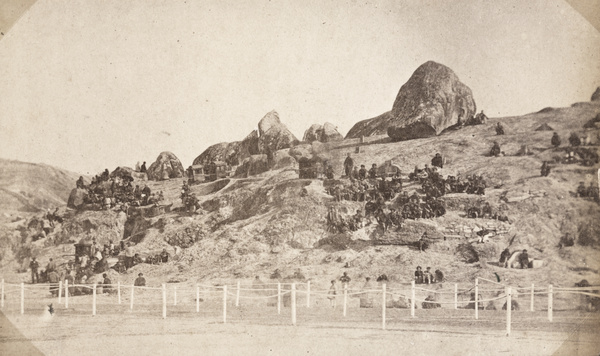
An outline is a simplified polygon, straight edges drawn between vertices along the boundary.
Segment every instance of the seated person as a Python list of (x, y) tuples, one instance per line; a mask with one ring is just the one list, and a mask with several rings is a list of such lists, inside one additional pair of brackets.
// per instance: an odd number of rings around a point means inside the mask
[(144, 277), (143, 278), (143, 273), (139, 273), (138, 276), (134, 282), (134, 286), (146, 286), (146, 281)]

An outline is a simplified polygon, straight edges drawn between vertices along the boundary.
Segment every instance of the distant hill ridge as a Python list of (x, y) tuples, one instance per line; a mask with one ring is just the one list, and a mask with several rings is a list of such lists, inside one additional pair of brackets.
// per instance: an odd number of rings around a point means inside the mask
[(29, 163), (14, 160), (0, 159), (0, 209), (4, 210), (25, 211), (33, 212), (58, 206), (65, 205), (71, 189), (75, 186), (75, 182), (78, 178), (79, 174), (48, 165), (44, 164)]

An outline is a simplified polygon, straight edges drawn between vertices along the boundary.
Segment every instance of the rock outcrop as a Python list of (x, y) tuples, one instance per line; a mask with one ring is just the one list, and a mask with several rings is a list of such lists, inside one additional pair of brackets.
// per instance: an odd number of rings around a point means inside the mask
[(279, 150), (291, 147), (299, 141), (287, 128), (280, 120), (277, 112), (271, 111), (264, 116), (260, 121), (258, 125), (258, 130), (254, 130), (241, 141), (236, 141), (228, 143), (224, 142), (213, 145), (208, 148), (192, 162), (194, 165), (201, 164), (205, 164), (212, 161), (223, 161), (232, 166), (242, 165), (245, 160), (255, 155), (267, 154), (269, 150), (273, 153)]
[(87, 194), (87, 190), (83, 189), (74, 188), (71, 192), (68, 199), (67, 204), (68, 207), (74, 209), (78, 209), (82, 206), (84, 202), (84, 198), (85, 198)]
[(323, 125), (315, 124), (311, 125), (311, 127), (305, 131), (303, 139), (304, 142), (311, 142), (316, 141), (323, 142), (327, 142), (343, 140), (343, 136), (338, 132), (336, 126), (328, 122)]
[(298, 143), (298, 139), (288, 130), (286, 126), (281, 123), (277, 112), (271, 111), (264, 116), (260, 121), (258, 125), (259, 133), (259, 150), (265, 154), (269, 151), (274, 152), (281, 149), (289, 148)]
[(348, 133), (347, 138), (354, 138), (388, 133), (393, 140), (404, 140), (438, 135), (444, 130), (466, 120), (475, 114), (476, 106), (470, 89), (462, 83), (451, 69), (439, 63), (429, 61), (420, 66), (411, 77), (401, 88), (393, 105), (392, 110), (374, 118), (357, 123)]
[(591, 97), (591, 101), (600, 101), (600, 87), (598, 87), (592, 95)]
[(162, 180), (167, 180), (173, 178), (180, 178), (184, 176), (184, 170), (182, 165), (180, 161), (173, 153), (169, 152), (162, 152), (147, 170), (148, 179), (157, 181)]

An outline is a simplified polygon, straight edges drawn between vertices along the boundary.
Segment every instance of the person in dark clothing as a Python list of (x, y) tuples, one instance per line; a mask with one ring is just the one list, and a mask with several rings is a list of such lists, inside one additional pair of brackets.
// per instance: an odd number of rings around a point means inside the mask
[(443, 168), (443, 158), (440, 153), (436, 153), (436, 155), (432, 158), (431, 163), (431, 165), (436, 167)]
[(490, 156), (493, 156), (498, 157), (501, 153), (501, 149), (499, 144), (497, 143), (499, 142), (495, 142), (494, 141), (493, 146), (490, 151)]
[(151, 189), (146, 185), (143, 186), (145, 187), (141, 190), (142, 196), (142, 205), (147, 205), (149, 199), (151, 195)]
[(547, 161), (544, 161), (541, 168), (541, 176), (543, 177), (547, 177), (549, 175), (550, 171), (550, 167)]
[(444, 280), (444, 275), (442, 271), (438, 269), (434, 272), (435, 274), (435, 281), (438, 283), (442, 283)]
[(37, 282), (39, 282), (39, 276), (38, 272), (39, 268), (39, 263), (36, 259), (36, 257), (33, 257), (29, 265), (29, 266), (31, 270), (32, 284), (34, 284)]
[(423, 284), (423, 272), (421, 267), (419, 266), (418, 265), (414, 274), (415, 276), (415, 283), (418, 284)]
[(529, 266), (529, 257), (527, 252), (528, 251), (524, 249), (520, 255), (519, 257), (519, 261), (521, 265), (521, 269), (527, 269)]
[(333, 169), (331, 165), (328, 165), (328, 166), (325, 172), (325, 175), (327, 179), (334, 179), (334, 173)]
[(52, 258), (50, 258), (46, 268), (46, 272), (48, 273), (49, 272), (56, 271), (57, 268), (56, 263), (57, 262), (54, 262)]
[(163, 249), (163, 250), (160, 255), (161, 261), (163, 263), (167, 263), (169, 258), (169, 253), (165, 250), (167, 249)]
[(569, 142), (571, 146), (580, 146), (581, 144), (581, 140), (579, 136), (575, 133), (571, 133), (570, 137), (569, 138)]
[(367, 171), (364, 165), (361, 165), (361, 167), (359, 171), (358, 172), (358, 178), (359, 180), (363, 180), (366, 179), (367, 175)]
[(347, 178), (350, 178), (351, 176), (354, 165), (354, 161), (349, 152), (344, 162), (344, 171)]
[(143, 273), (139, 273), (138, 276), (134, 282), (134, 286), (146, 286), (146, 281), (144, 277), (143, 278)]
[(140, 172), (144, 173), (147, 172), (146, 163), (145, 161), (144, 161), (140, 169)]
[(377, 165), (374, 163), (373, 163), (371, 168), (368, 173), (369, 173), (369, 178), (372, 179), (376, 179), (377, 177)]
[(506, 267), (506, 264), (511, 254), (508, 248), (507, 248), (503, 250), (500, 256), (499, 263), (500, 266), (502, 266)]
[(80, 176), (78, 180), (76, 182), (76, 187), (79, 189), (84, 189), (85, 187), (84, 181), (82, 176)]
[(103, 293), (111, 293), (112, 289), (111, 285), (112, 283), (107, 274), (105, 273), (103, 273), (103, 283), (102, 281), (103, 287)]
[(505, 133), (503, 125), (499, 122), (498, 122), (495, 129), (496, 129), (496, 134), (499, 135), (504, 135)]
[(559, 147), (561, 143), (561, 139), (560, 138), (556, 132), (554, 132), (552, 137), (551, 140), (551, 144), (555, 147)]
[(351, 279), (347, 274), (347, 272), (344, 272), (342, 277), (341, 275), (340, 279), (340, 283), (341, 281), (343, 286), (343, 284), (348, 284), (351, 280)]

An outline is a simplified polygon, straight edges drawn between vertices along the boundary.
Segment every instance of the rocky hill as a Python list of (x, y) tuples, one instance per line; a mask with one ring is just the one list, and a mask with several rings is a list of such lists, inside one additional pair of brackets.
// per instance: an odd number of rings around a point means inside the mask
[(22, 162), (11, 160), (0, 159), (0, 210), (7, 212), (36, 212), (41, 210), (55, 207), (65, 205), (70, 192), (79, 176), (78, 174), (47, 165)]
[[(543, 285), (570, 286), (584, 278), (594, 284), (600, 284), (600, 205), (591, 199), (578, 197), (576, 192), (579, 182), (597, 184), (598, 163), (591, 166), (565, 162), (569, 136), (573, 133), (591, 143), (583, 149), (598, 153), (600, 140), (596, 129), (584, 129), (583, 125), (600, 113), (600, 102), (582, 102), (566, 108), (548, 108), (522, 116), (489, 119), (488, 123), (445, 132), (438, 136), (395, 142), (385, 135), (323, 143), (301, 144), (274, 152), (276, 165), (262, 173), (223, 179), (213, 182), (191, 185), (191, 191), (198, 197), (201, 208), (197, 213), (185, 213), (180, 198), (182, 179), (146, 182), (153, 192), (162, 191), (170, 210), (143, 217), (132, 215), (128, 217), (120, 210), (73, 212), (65, 215), (65, 221), (50, 238), (54, 241), (77, 240), (94, 236), (101, 243), (124, 238), (136, 243), (133, 249), (143, 257), (151, 256), (165, 248), (175, 254), (173, 261), (160, 265), (141, 264), (121, 275), (112, 272), (115, 279), (129, 284), (139, 272), (143, 272), (151, 286), (170, 281), (191, 282), (210, 279), (216, 283), (238, 279), (268, 278), (276, 268), (285, 279), (298, 269), (320, 289), (327, 288), (328, 281), (346, 271), (355, 281), (384, 274), (394, 283), (411, 281), (416, 265), (442, 270), (450, 283), (472, 282), (476, 276), (501, 280), (517, 286)], [(358, 165), (384, 164), (387, 160), (401, 169), (405, 192), (423, 194), (419, 185), (407, 179), (415, 166), (424, 167), (438, 151), (446, 158), (441, 175), (483, 175), (487, 183), (485, 195), (455, 193), (442, 196), (447, 211), (443, 216), (406, 221), (403, 228), (384, 231), (375, 221), (355, 231), (337, 231), (328, 224), (328, 215), (332, 211), (349, 218), (358, 209), (364, 209), (366, 203), (347, 200), (336, 201), (326, 189), (341, 179), (344, 160), (349, 152)], [(310, 156), (325, 158), (334, 170), (334, 180), (299, 179), (296, 158)], [(496, 264), (501, 251), (508, 247), (513, 251), (527, 249), (531, 257), (541, 262), (541, 267), (529, 270), (501, 268)], [(43, 266), (50, 256), (61, 262), (68, 260), (72, 245), (57, 245), (45, 239), (33, 243)], [(466, 217), (467, 208), (487, 203), (509, 221)], [(432, 237), (431, 246), (425, 253), (415, 249), (414, 244), (424, 231)], [(555, 149), (550, 142), (553, 131), (536, 131), (543, 123), (551, 126), (562, 139), (563, 144)], [(488, 242), (477, 243), (477, 232), (485, 229), (494, 230)], [(575, 246), (559, 248), (560, 240), (568, 233), (575, 238)], [(504, 153), (497, 158), (488, 154), (494, 140)], [(539, 171), (543, 161), (550, 161), (551, 173), (543, 178)], [(16, 273), (16, 262), (3, 265), (2, 273)], [(497, 122), (503, 123), (506, 135), (497, 136), (494, 127)], [(398, 206), (398, 197), (387, 204), (387, 208)], [(28, 275), (21, 273), (14, 276), (26, 281)], [(530, 154), (519, 154), (525, 144)], [(75, 183), (72, 176), (69, 188)]]
[(354, 138), (384, 134), (393, 128), (393, 137), (397, 140), (404, 140), (438, 135), (444, 130), (459, 123), (464, 122), (475, 114), (476, 108), (471, 89), (461, 82), (454, 72), (450, 68), (430, 60), (417, 68), (410, 78), (400, 89), (393, 105), (392, 110), (374, 118), (362, 121), (353, 126), (345, 138)]

